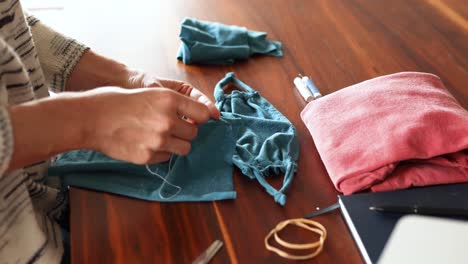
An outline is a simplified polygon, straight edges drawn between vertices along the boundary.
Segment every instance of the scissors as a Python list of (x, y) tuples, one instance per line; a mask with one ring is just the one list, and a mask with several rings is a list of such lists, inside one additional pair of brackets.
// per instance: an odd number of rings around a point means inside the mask
[(216, 240), (200, 255), (191, 263), (194, 264), (206, 264), (210, 262), (210, 261), (220, 249), (223, 245), (223, 242), (219, 241), (221, 240)]

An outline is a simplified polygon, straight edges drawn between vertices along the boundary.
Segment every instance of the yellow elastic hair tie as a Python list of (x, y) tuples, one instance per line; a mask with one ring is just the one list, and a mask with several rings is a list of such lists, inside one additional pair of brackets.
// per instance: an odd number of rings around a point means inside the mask
[[(295, 260), (304, 260), (312, 258), (318, 255), (322, 251), (325, 240), (326, 240), (327, 232), (324, 226), (319, 223), (315, 221), (303, 218), (296, 218), (283, 221), (277, 224), (275, 228), (273, 228), (265, 238), (264, 241), (266, 249), (275, 253), (284, 258)], [(318, 241), (311, 243), (300, 244), (290, 243), (283, 240), (278, 236), (278, 232), (285, 228), (288, 224), (292, 224), (308, 230), (321, 235)], [(310, 254), (306, 255), (296, 255), (290, 254), (280, 249), (269, 244), (269, 238), (273, 235), (277, 243), (286, 248), (299, 250), (312, 249), (316, 248), (315, 251)]]

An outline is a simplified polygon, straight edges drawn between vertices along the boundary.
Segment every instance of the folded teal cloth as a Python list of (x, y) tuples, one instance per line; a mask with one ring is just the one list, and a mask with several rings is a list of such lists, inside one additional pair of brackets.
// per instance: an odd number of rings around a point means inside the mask
[(181, 31), (179, 36), (182, 42), (178, 52), (177, 59), (181, 60), (186, 64), (232, 64), (235, 60), (242, 59), (246, 59), (254, 54), (262, 54), (279, 57), (283, 55), (281, 42), (268, 40), (266, 39), (267, 33), (249, 30), (243, 27), (199, 20), (191, 18), (185, 18), (181, 25)]
[(149, 166), (151, 171), (155, 171), (163, 177), (167, 175), (166, 180), (173, 184), (181, 187), (180, 193), (174, 186), (166, 184), (158, 177), (149, 172), (146, 167), (112, 159), (98, 152), (85, 150), (77, 150), (62, 154), (49, 169), (49, 175), (62, 175), (62, 187), (75, 186), (113, 193), (146, 200), (157, 201), (207, 201), (227, 199), (234, 199), (236, 195), (233, 185), (232, 178), (233, 167), (232, 160), (238, 126), (235, 119), (223, 120), (210, 120), (199, 128), (198, 136), (192, 143), (192, 149), (190, 154), (186, 156), (173, 156), (170, 173), (168, 174), (169, 162)]

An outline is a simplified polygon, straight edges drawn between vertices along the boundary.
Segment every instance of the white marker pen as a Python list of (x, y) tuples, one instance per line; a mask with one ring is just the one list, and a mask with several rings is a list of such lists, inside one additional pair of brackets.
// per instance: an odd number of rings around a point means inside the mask
[(295, 86), (302, 96), (306, 102), (309, 102), (314, 100), (314, 96), (312, 94), (309, 89), (307, 89), (300, 77), (296, 77), (294, 80), (294, 82)]

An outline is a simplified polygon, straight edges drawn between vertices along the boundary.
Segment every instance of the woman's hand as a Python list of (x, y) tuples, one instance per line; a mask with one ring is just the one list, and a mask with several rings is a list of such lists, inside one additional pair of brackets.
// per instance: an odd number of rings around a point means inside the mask
[(132, 70), (122, 64), (108, 58), (99, 55), (88, 49), (82, 56), (67, 80), (66, 91), (84, 91), (100, 87), (115, 86), (129, 89), (138, 88), (148, 88), (163, 87), (171, 89), (179, 93), (194, 99), (206, 105), (210, 111), (211, 118), (219, 118), (220, 114), (218, 110), (210, 99), (200, 91), (189, 84), (181, 81), (158, 78), (137, 70)]
[[(189, 154), (191, 147), (191, 142), (197, 135), (198, 129), (197, 125), (206, 122), (210, 117), (210, 111), (204, 104), (182, 94), (167, 88), (151, 88), (125, 89), (113, 87), (107, 87), (93, 90), (80, 94), (90, 115), (89, 128), (86, 132), (89, 148), (98, 150), (116, 159), (124, 160), (139, 164), (162, 162), (169, 159), (171, 153), (182, 155)], [(181, 117), (184, 116), (194, 122), (188, 122)]]

